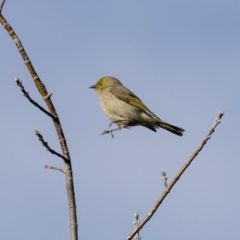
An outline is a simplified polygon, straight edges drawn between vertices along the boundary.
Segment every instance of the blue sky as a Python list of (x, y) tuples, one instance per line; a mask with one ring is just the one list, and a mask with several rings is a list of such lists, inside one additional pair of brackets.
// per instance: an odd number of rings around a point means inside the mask
[[(142, 239), (219, 239), (239, 239), (240, 201), (239, 149), (240, 121), (239, 105), (240, 77), (240, 1), (225, 1), (152, 1), (56, 1), (8, 1), (3, 10), (3, 14), (19, 36), (35, 68), (48, 90), (53, 93), (52, 99), (60, 117), (69, 147), (72, 159), (79, 227), (79, 239), (125, 239), (133, 229), (133, 214), (137, 211), (143, 219), (162, 192), (161, 172), (165, 171), (170, 181), (206, 135), (219, 111), (225, 110), (225, 115), (212, 138), (176, 185), (152, 219), (140, 233)], [(0, 238), (5, 239), (69, 239), (69, 220), (64, 176), (60, 172), (43, 169), (44, 164), (62, 167), (62, 161), (49, 153), (43, 148), (34, 134), (35, 129), (39, 131), (52, 148), (61, 151), (51, 119), (41, 113), (26, 100), (14, 83), (14, 77), (20, 77), (26, 89), (35, 100), (44, 105), (14, 44), (2, 26), (0, 30), (1, 113), (0, 143), (1, 147), (0, 193)], [(115, 76), (131, 90), (159, 117), (186, 130), (182, 138), (160, 129), (155, 133), (141, 126), (115, 133), (115, 139), (99, 134), (108, 127), (109, 120), (101, 111), (97, 94), (88, 88), (104, 75)]]

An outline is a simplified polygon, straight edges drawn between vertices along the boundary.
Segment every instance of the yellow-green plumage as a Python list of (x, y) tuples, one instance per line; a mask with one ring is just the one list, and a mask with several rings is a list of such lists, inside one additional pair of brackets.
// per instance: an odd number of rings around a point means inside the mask
[[(156, 128), (160, 127), (182, 137), (184, 129), (178, 127), (163, 121), (159, 118), (151, 111), (142, 102), (135, 94), (125, 87), (122, 84), (119, 80), (113, 77), (106, 76), (98, 80), (96, 84), (90, 87), (95, 89), (99, 96), (102, 109), (108, 117), (112, 122), (118, 125), (119, 129), (124, 128), (141, 125), (152, 130), (156, 132)], [(106, 134), (112, 131), (112, 130), (108, 131), (105, 131)]]

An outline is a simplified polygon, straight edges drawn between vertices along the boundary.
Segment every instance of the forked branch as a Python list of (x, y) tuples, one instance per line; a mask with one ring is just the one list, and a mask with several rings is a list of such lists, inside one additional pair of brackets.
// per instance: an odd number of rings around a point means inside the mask
[(71, 240), (78, 240), (78, 228), (76, 210), (76, 205), (74, 189), (73, 178), (70, 154), (68, 148), (67, 144), (61, 124), (56, 110), (50, 98), (51, 94), (47, 90), (45, 86), (36, 72), (22, 44), (19, 38), (15, 32), (7, 21), (1, 13), (2, 8), (5, 2), (3, 0), (0, 6), (0, 22), (14, 42), (30, 74), (35, 85), (39, 92), (42, 96), (47, 106), (55, 127), (59, 141), (62, 151), (62, 155), (58, 154), (64, 159), (64, 170), (66, 178), (66, 186), (68, 198), (69, 211), (70, 215), (70, 228)]
[(151, 218), (157, 210), (160, 205), (169, 193), (170, 191), (178, 180), (179, 180), (181, 176), (189, 166), (191, 163), (203, 148), (204, 146), (211, 137), (212, 133), (214, 132), (216, 127), (219, 125), (224, 114), (224, 112), (219, 112), (218, 117), (216, 118), (212, 127), (201, 143), (193, 153), (191, 156), (177, 174), (171, 182), (167, 188), (166, 186), (164, 191), (153, 207), (142, 222), (140, 222), (138, 226), (126, 239), (127, 240), (129, 240), (133, 238), (139, 231)]

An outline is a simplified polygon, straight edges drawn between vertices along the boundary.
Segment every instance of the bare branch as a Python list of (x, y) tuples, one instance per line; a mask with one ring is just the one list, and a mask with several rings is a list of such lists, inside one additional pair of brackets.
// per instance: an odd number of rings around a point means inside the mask
[(49, 169), (57, 170), (65, 174), (65, 171), (63, 169), (56, 167), (48, 165), (45, 165), (44, 168)]
[(0, 14), (1, 14), (5, 1), (6, 0), (3, 0), (0, 6)]
[(48, 143), (44, 141), (43, 137), (36, 129), (35, 133), (38, 137), (40, 142), (42, 143), (42, 144), (47, 150), (48, 151), (57, 156), (61, 158), (66, 162), (69, 162), (69, 160), (59, 153), (49, 147)]
[[(35, 101), (31, 98), (28, 92), (27, 92), (22, 84), (22, 82), (23, 81), (19, 80), (20, 79), (16, 77), (15, 80), (16, 85), (19, 86), (20, 90), (23, 92), (23, 96), (27, 98), (30, 102), (31, 103), (43, 112), (54, 120), (57, 120), (58, 118), (47, 111)], [(50, 95), (46, 95), (47, 98)]]
[(157, 210), (160, 205), (169, 193), (170, 191), (178, 180), (179, 180), (181, 176), (189, 166), (191, 163), (199, 153), (207, 142), (211, 137), (211, 136), (218, 124), (220, 124), (222, 118), (224, 114), (224, 110), (223, 112), (219, 112), (218, 117), (216, 118), (212, 127), (199, 146), (193, 153), (191, 156), (177, 174), (174, 178), (169, 185), (162, 194), (153, 207), (142, 222), (140, 222), (139, 226), (125, 239), (128, 240), (129, 240), (133, 238), (139, 231), (151, 218)]
[(76, 209), (76, 204), (74, 187), (73, 178), (73, 174), (70, 154), (68, 148), (66, 139), (56, 110), (52, 102), (50, 97), (45, 97), (48, 95), (48, 91), (35, 70), (19, 38), (11, 26), (1, 13), (0, 15), (0, 22), (3, 27), (8, 33), (11, 38), (15, 44), (29, 72), (36, 87), (43, 98), (47, 106), (49, 111), (52, 115), (56, 117), (53, 121), (54, 127), (55, 127), (58, 138), (62, 151), (63, 156), (67, 159), (64, 165), (64, 170), (66, 174), (66, 187), (68, 199), (69, 208), (70, 226), (70, 230), (71, 240), (78, 240), (78, 227)]

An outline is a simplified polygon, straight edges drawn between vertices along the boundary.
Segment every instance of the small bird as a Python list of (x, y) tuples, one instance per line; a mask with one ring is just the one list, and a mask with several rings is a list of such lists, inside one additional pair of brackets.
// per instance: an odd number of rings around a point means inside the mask
[(109, 127), (114, 123), (118, 125), (118, 128), (110, 130), (105, 130), (101, 135), (109, 133), (113, 138), (112, 132), (123, 128), (127, 128), (140, 125), (145, 127), (155, 132), (156, 132), (156, 128), (160, 127), (175, 134), (179, 136), (183, 136), (184, 129), (173, 125), (163, 121), (152, 112), (147, 107), (135, 94), (125, 87), (122, 84), (118, 79), (110, 76), (106, 76), (99, 79), (95, 85), (88, 87), (94, 89), (98, 93), (100, 100), (101, 107), (104, 112), (111, 121)]

